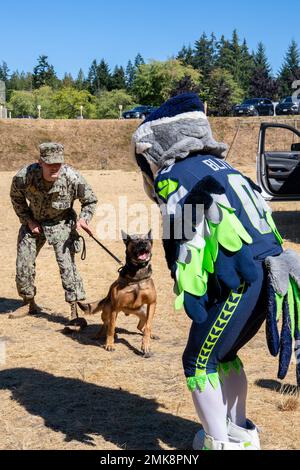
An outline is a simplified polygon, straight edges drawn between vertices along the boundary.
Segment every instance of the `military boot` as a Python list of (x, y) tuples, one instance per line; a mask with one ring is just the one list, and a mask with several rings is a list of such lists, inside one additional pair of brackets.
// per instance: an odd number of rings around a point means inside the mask
[(40, 309), (36, 304), (34, 298), (23, 302), (22, 306), (17, 309), (16, 311), (9, 314), (9, 319), (18, 319), (23, 318), (29, 315), (36, 315), (40, 313)]
[(72, 302), (70, 303), (70, 307), (71, 315), (70, 313), (71, 319), (71, 321), (77, 319), (78, 317), (78, 315), (77, 302)]
[(65, 333), (72, 332), (79, 332), (86, 328), (87, 326), (87, 322), (84, 318), (80, 318), (78, 314), (77, 303), (78, 302), (70, 302), (70, 317), (71, 317), (70, 321), (65, 329)]

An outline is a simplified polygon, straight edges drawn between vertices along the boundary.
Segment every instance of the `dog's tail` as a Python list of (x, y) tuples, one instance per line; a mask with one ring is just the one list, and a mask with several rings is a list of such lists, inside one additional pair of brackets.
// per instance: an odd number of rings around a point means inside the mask
[(108, 298), (106, 298), (102, 300), (97, 302), (85, 304), (81, 302), (77, 302), (77, 304), (82, 311), (87, 315), (93, 315), (98, 313), (101, 312), (107, 299)]

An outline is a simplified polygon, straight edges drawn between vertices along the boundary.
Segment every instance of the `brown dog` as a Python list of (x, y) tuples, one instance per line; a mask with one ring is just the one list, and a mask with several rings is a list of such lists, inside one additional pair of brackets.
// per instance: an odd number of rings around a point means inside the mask
[(108, 351), (114, 351), (114, 341), (117, 316), (122, 311), (126, 316), (133, 315), (137, 316), (139, 319), (138, 329), (143, 333), (142, 350), (144, 357), (150, 357), (150, 344), (152, 323), (156, 308), (157, 295), (152, 276), (152, 271), (151, 264), (153, 241), (151, 231), (145, 236), (130, 236), (122, 232), (122, 236), (126, 247), (126, 264), (120, 271), (119, 277), (112, 285), (106, 298), (98, 302), (91, 304), (84, 304), (78, 301), (78, 306), (87, 314), (95, 314), (102, 311), (102, 318), (103, 324), (95, 340), (106, 336), (106, 344), (105, 349)]

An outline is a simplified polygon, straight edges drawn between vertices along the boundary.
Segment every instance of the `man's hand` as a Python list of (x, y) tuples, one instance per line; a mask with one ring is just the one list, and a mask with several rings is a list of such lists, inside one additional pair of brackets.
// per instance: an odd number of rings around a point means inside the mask
[(83, 230), (91, 236), (93, 236), (93, 233), (84, 219), (79, 219), (77, 223), (77, 230), (79, 231), (81, 229)]
[(41, 235), (43, 231), (42, 227), (41, 226), (37, 221), (33, 220), (29, 220), (28, 222), (28, 226), (33, 235)]

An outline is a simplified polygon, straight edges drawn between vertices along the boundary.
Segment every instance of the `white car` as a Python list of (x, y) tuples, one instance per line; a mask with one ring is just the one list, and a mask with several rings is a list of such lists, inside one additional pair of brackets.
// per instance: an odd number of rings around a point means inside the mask
[(271, 201), (300, 201), (300, 132), (295, 128), (291, 126), (283, 124), (263, 123), (261, 126), (259, 138), (259, 147), (257, 159), (257, 181), (262, 190), (265, 199)]

